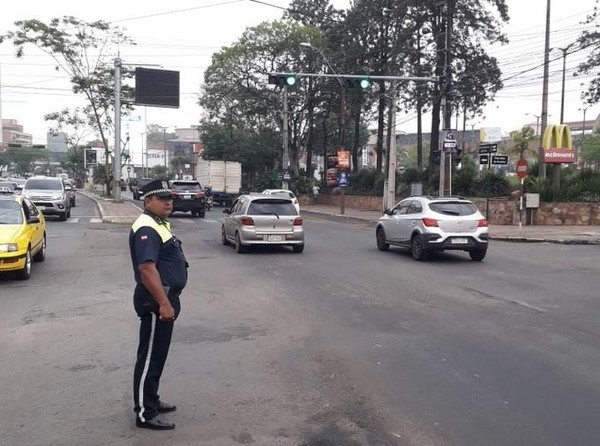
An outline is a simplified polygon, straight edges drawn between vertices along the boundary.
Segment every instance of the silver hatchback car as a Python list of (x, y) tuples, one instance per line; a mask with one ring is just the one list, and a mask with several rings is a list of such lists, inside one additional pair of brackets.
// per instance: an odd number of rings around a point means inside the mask
[(489, 229), (488, 222), (473, 203), (461, 197), (442, 197), (414, 196), (402, 200), (391, 209), (386, 210), (376, 224), (376, 240), (378, 249), (384, 251), (388, 250), (390, 245), (394, 245), (409, 248), (414, 260), (425, 260), (432, 251), (461, 250), (469, 252), (471, 259), (475, 261), (480, 261), (484, 259), (488, 250)]
[(303, 221), (290, 198), (278, 196), (266, 195), (242, 195), (234, 201), (231, 208), (223, 211), (226, 215), (222, 223), (221, 232), (223, 245), (233, 244), (238, 253), (246, 252), (251, 246), (262, 245), (282, 245), (291, 246), (294, 253), (301, 253), (304, 249), (304, 236)]

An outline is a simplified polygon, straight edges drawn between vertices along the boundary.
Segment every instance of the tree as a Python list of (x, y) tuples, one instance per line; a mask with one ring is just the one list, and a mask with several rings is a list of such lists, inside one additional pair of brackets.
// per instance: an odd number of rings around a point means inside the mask
[(508, 154), (515, 156), (519, 159), (526, 158), (535, 158), (537, 155), (537, 148), (533, 148), (529, 147), (531, 141), (537, 141), (534, 129), (531, 127), (526, 126), (520, 130), (511, 132), (510, 137), (515, 144), (505, 152)]
[(15, 174), (22, 176), (29, 175), (35, 171), (35, 162), (41, 162), (48, 163), (48, 153), (46, 149), (33, 148), (29, 147), (17, 147), (13, 148), (9, 148), (5, 153), (8, 160), (15, 164)]
[(594, 132), (592, 135), (586, 136), (585, 140), (583, 144), (583, 150), (582, 157), (585, 164), (591, 166), (593, 171), (598, 172), (600, 171), (600, 132)]
[[(597, 45), (600, 40), (600, 9), (597, 5), (588, 16), (584, 24), (584, 30), (580, 35), (577, 41), (581, 49), (591, 48), (590, 53), (585, 57), (584, 61), (579, 65), (575, 75), (590, 75), (594, 76), (589, 83), (586, 91), (582, 93), (582, 98), (589, 104), (597, 104), (600, 100), (600, 76), (597, 69), (600, 65), (600, 46)], [(600, 6), (600, 0), (596, 0), (596, 4)]]
[[(280, 87), (268, 86), (268, 72), (304, 72), (305, 62), (301, 52), (300, 43), (311, 39), (318, 32), (312, 28), (278, 22), (271, 22), (248, 29), (236, 43), (214, 55), (211, 66), (205, 71), (205, 81), (199, 103), (206, 110), (201, 122), (201, 131), (206, 137), (213, 131), (215, 137), (203, 141), (208, 152), (215, 150), (214, 144), (216, 138), (227, 138), (230, 143), (230, 148), (220, 147), (226, 151), (241, 147), (248, 138), (257, 138), (272, 145), (275, 141), (268, 136), (276, 132), (282, 135), (283, 122), (281, 114), (282, 108), (282, 97)], [(305, 150), (308, 133), (308, 115), (304, 94), (307, 87), (307, 82), (300, 82), (299, 86), (288, 94), (289, 121), (288, 143), (290, 159), (293, 175), (299, 175), (298, 163)], [(280, 145), (270, 147), (271, 150), (281, 153)]]
[[(119, 29), (104, 21), (86, 22), (66, 15), (62, 19), (54, 18), (48, 24), (36, 19), (25, 20), (14, 22), (17, 29), (0, 36), (0, 41), (10, 40), (16, 48), (16, 56), (20, 58), (25, 56), (25, 46), (33, 45), (52, 57), (56, 63), (55, 70), (61, 70), (69, 76), (74, 93), (83, 95), (88, 103), (82, 110), (86, 118), (86, 124), (90, 126), (100, 138), (105, 149), (106, 160), (109, 160), (109, 145), (105, 133), (114, 126), (113, 120), (114, 78), (112, 65), (108, 61), (108, 57), (113, 54), (117, 45), (132, 44), (134, 42)], [(130, 109), (132, 101), (126, 101), (132, 98), (132, 88), (123, 83), (122, 92), (126, 109)], [(132, 70), (122, 69), (122, 78), (133, 77)], [(109, 169), (105, 170), (105, 184), (109, 182)]]

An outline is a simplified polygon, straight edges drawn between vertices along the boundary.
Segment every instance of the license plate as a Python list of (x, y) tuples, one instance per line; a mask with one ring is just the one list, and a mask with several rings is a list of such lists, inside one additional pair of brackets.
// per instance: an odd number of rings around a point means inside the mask
[(452, 238), (451, 243), (454, 244), (468, 244), (468, 239), (466, 238)]
[(283, 236), (281, 235), (275, 235), (271, 234), (263, 237), (264, 240), (271, 242), (279, 242), (283, 240)]
[(191, 195), (183, 195), (182, 198), (185, 199), (191, 199)]

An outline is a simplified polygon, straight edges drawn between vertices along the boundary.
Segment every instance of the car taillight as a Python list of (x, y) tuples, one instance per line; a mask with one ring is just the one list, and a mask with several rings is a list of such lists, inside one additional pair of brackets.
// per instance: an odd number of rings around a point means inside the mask
[(425, 227), (438, 227), (438, 223), (437, 220), (429, 218), (423, 218), (422, 221)]
[(478, 222), (478, 227), (488, 227), (489, 225), (487, 219), (480, 219)]
[(297, 217), (294, 219), (293, 226), (302, 226), (303, 224), (303, 219), (301, 217)]
[(250, 217), (242, 217), (240, 221), (242, 225), (246, 226), (250, 226), (254, 225), (254, 222), (252, 218)]

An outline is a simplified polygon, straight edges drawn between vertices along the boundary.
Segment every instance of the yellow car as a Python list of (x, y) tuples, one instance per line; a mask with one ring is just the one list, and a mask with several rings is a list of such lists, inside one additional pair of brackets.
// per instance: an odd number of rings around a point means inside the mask
[(32, 261), (44, 261), (46, 253), (46, 223), (43, 215), (30, 200), (20, 195), (0, 194), (0, 273), (11, 272), (16, 273), (17, 277), (22, 280), (30, 279)]

